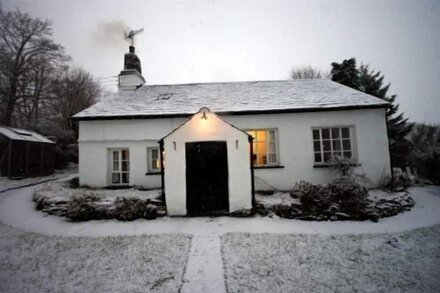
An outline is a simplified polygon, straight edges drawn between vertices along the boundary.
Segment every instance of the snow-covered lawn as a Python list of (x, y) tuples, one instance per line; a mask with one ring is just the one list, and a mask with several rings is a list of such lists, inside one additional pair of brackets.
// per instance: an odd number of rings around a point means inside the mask
[(402, 292), (440, 292), (440, 224), (432, 227), (391, 234), (330, 235), (310, 235), (300, 234), (294, 235), (233, 233), (222, 236), (223, 255), (228, 292)]
[(24, 178), (19, 180), (15, 179), (10, 179), (6, 177), (0, 177), (0, 193), (8, 190), (26, 186), (28, 186), (52, 180), (74, 174), (78, 172), (78, 168), (76, 164), (70, 164), (66, 169), (56, 170), (55, 173), (49, 176), (41, 177), (36, 177)]
[(25, 232), (0, 224), (0, 292), (129, 292), (177, 292), (182, 284), (182, 277), (187, 260), (190, 243), (190, 236), (181, 234), (169, 234), (161, 235), (90, 238), (91, 237), (71, 237), (47, 236)]

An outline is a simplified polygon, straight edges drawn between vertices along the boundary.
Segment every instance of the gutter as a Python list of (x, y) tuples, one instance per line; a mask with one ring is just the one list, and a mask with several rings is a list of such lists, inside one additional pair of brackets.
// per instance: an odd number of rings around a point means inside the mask
[[(365, 109), (386, 108), (390, 106), (387, 102), (387, 104), (383, 104), (365, 105), (345, 106), (327, 107), (320, 108), (315, 107), (311, 108), (297, 108), (285, 109), (263, 110), (254, 110), (232, 111), (212, 111), (218, 115), (249, 115), (272, 114), (290, 113), (313, 112), (339, 111), (342, 110), (360, 110)], [(130, 115), (96, 116), (82, 116), (76, 117), (74, 116), (70, 119), (77, 121), (100, 120), (121, 120), (148, 119), (171, 118), (177, 118), (188, 117), (194, 115), (194, 113), (176, 113), (174, 114), (148, 114)]]

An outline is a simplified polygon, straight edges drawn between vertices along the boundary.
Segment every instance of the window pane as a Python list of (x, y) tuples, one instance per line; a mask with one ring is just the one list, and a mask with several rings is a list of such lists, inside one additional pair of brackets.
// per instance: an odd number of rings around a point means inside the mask
[(152, 149), (151, 152), (151, 156), (153, 160), (158, 158), (158, 149)]
[(272, 164), (277, 162), (276, 155), (275, 153), (271, 153), (273, 154), (269, 154), (269, 163), (270, 163)]
[(275, 153), (276, 151), (276, 147), (274, 142), (270, 142), (269, 145), (269, 153)]
[(320, 138), (319, 131), (320, 130), (316, 129), (314, 130), (313, 131), (313, 139), (318, 140)]
[(122, 161), (122, 171), (129, 171), (129, 162), (127, 161)]
[(331, 151), (331, 147), (330, 145), (331, 141), (329, 140), (324, 140), (323, 143), (323, 150), (326, 151)]
[(263, 165), (267, 164), (267, 157), (268, 156), (264, 155), (257, 154), (257, 159), (255, 164), (258, 165)]
[(118, 173), (113, 173), (112, 176), (112, 184), (116, 184), (120, 183), (120, 174)]
[(322, 160), (321, 153), (315, 153), (315, 162), (319, 163), (323, 161)]
[(339, 130), (341, 129), (337, 128), (332, 128), (331, 132), (332, 134), (332, 138), (334, 139), (339, 138)]
[(264, 155), (260, 157), (260, 161), (261, 163), (259, 164), (263, 165), (266, 165), (267, 163), (267, 155)]
[(113, 171), (118, 171), (119, 169), (119, 161), (114, 161), (113, 164)]
[(121, 151), (122, 155), (122, 160), (128, 160), (128, 150), (123, 150)]
[(333, 157), (342, 157), (342, 152), (340, 151), (335, 152), (333, 153)]
[(127, 184), (129, 183), (129, 173), (122, 173), (122, 182), (120, 183)]
[(324, 162), (329, 162), (331, 158), (331, 152), (324, 152)]
[(113, 159), (114, 161), (119, 160), (119, 151), (113, 151)]
[(269, 130), (269, 140), (271, 141), (275, 141), (275, 131), (273, 130)]
[(351, 150), (351, 144), (350, 140), (343, 140), (343, 149), (346, 150)]
[(159, 167), (158, 160), (152, 160), (152, 169), (159, 169)]
[(344, 154), (344, 157), (351, 158), (352, 156), (352, 152), (350, 151), (347, 152), (346, 150), (343, 154)]
[(350, 137), (349, 132), (349, 128), (341, 128), (342, 136), (342, 138), (348, 138)]
[(341, 144), (340, 140), (334, 140), (332, 141), (333, 147), (333, 151), (340, 151), (341, 149)]
[(266, 130), (258, 130), (256, 134), (257, 138), (257, 141), (263, 142), (267, 140), (267, 134)]
[(320, 141), (314, 141), (314, 151), (317, 152), (321, 150)]
[(267, 154), (267, 150), (266, 143), (264, 142), (259, 142), (255, 144), (257, 145), (256, 146), (255, 153), (259, 155), (260, 156), (265, 155)]
[(322, 139), (329, 139), (330, 137), (330, 130), (328, 129), (322, 129)]

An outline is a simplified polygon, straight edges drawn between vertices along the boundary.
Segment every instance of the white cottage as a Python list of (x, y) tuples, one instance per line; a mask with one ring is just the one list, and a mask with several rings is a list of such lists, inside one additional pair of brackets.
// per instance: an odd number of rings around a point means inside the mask
[(280, 189), (287, 190), (301, 179), (314, 183), (326, 183), (334, 177), (334, 171), (329, 166), (330, 158), (335, 155), (349, 157), (357, 162), (356, 170), (365, 174), (374, 186), (380, 186), (391, 174), (385, 113), (388, 102), (325, 79), (160, 85), (146, 85), (140, 70), (140, 62), (134, 52), (134, 48), (130, 48), (130, 53), (126, 53), (124, 69), (119, 76), (120, 88), (118, 92), (74, 116), (79, 122), (79, 160), (80, 184), (93, 187), (116, 186), (141, 186), (145, 188), (163, 188), (169, 215), (193, 215), (207, 212), (224, 211), (231, 212), (252, 207), (254, 190)]

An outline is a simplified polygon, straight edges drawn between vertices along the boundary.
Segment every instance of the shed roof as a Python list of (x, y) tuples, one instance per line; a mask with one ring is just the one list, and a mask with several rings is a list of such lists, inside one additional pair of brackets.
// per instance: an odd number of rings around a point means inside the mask
[(12, 140), (17, 140), (26, 141), (37, 142), (54, 144), (54, 142), (43, 136), (33, 131), (22, 129), (14, 128), (10, 127), (0, 126), (0, 134), (1, 134), (7, 137)]
[(237, 114), (279, 112), (294, 112), (341, 109), (384, 107), (390, 104), (381, 99), (353, 89), (327, 79), (307, 79), (305, 80), (266, 81), (214, 83), (184, 84), (178, 85), (158, 85), (144, 86), (136, 90), (128, 91), (120, 91), (115, 93), (83, 111), (73, 116), (73, 118), (83, 120), (121, 118), (145, 118), (183, 116), (191, 115), (196, 112), (202, 107), (208, 107), (212, 112), (219, 113)]

